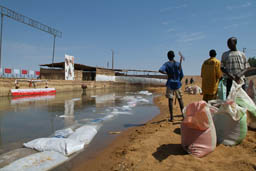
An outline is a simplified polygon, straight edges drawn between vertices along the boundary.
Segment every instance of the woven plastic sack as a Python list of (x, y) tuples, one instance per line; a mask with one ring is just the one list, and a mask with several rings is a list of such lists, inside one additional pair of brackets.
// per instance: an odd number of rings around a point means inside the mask
[(198, 102), (192, 103), (187, 106), (184, 110), (185, 117), (182, 123), (181, 124), (181, 139), (182, 143), (181, 143), (184, 150), (185, 150), (190, 154), (197, 157), (202, 157), (208, 154), (213, 151), (216, 147), (216, 133), (214, 125), (212, 119), (211, 112), (216, 111), (211, 109), (211, 108), (215, 108), (209, 105), (204, 101), (200, 101)]
[(247, 109), (248, 119), (248, 126), (251, 128), (256, 129), (256, 106), (254, 102), (242, 88), (242, 84), (238, 84), (234, 81), (233, 80), (232, 86), (230, 92), (231, 92), (229, 96), (227, 97), (230, 99), (235, 99), (235, 102), (240, 106), (246, 109)]
[(213, 115), (213, 120), (215, 125), (217, 137), (217, 140), (218, 144), (231, 145), (229, 146), (240, 144), (245, 137), (246, 137), (247, 131), (247, 123), (246, 121), (247, 117), (246, 113), (246, 109), (243, 108), (239, 106), (232, 100), (228, 100), (223, 104), (221, 105), (218, 111), (218, 112)]
[(24, 146), (28, 148), (35, 149), (39, 151), (53, 151), (61, 153), (64, 155), (68, 155), (67, 156), (72, 154), (83, 149), (84, 147), (84, 143), (70, 139), (62, 138), (50, 137), (52, 138), (40, 138), (24, 143)]
[(196, 129), (199, 130), (203, 130), (201, 131), (208, 129), (210, 125), (210, 121), (209, 117), (211, 117), (211, 110), (210, 112), (211, 107), (204, 101), (198, 101), (200, 102), (195, 102), (190, 104), (184, 108), (183, 112), (185, 116), (184, 121), (183, 119), (183, 124), (190, 128)]
[(57, 152), (51, 151), (46, 151), (44, 152), (43, 152), (32, 154), (23, 158), (21, 158), (0, 169), (0, 171), (45, 171), (50, 170), (63, 163), (68, 160), (68, 157), (65, 156)]
[(68, 139), (70, 139), (84, 143), (85, 145), (89, 144), (97, 133), (99, 128), (99, 125), (87, 125), (83, 126), (75, 130), (76, 131), (69, 136), (68, 135)]
[(217, 92), (217, 98), (222, 100), (226, 100), (226, 89), (225, 80), (223, 79), (222, 78), (219, 82)]

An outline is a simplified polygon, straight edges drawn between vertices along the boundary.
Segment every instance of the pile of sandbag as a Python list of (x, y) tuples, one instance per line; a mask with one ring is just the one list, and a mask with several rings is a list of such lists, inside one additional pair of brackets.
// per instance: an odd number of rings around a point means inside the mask
[(181, 125), (181, 130), (182, 146), (188, 153), (193, 155), (197, 157), (202, 157), (208, 154), (214, 150), (217, 143), (231, 146), (240, 144), (246, 136), (248, 127), (255, 129), (256, 127), (256, 106), (253, 101), (242, 88), (242, 84), (238, 84), (233, 81), (231, 89), (227, 100), (212, 100), (207, 103), (204, 101), (195, 102), (190, 104), (184, 108), (183, 112), (185, 117)]
[(24, 146), (28, 148), (34, 149), (38, 151), (53, 151), (61, 153), (66, 156), (68, 156), (74, 153), (83, 149), (85, 145), (88, 145), (92, 140), (97, 133), (99, 128), (99, 125), (85, 125), (79, 128), (78, 128), (74, 131), (70, 128), (65, 129), (56, 131), (53, 137), (44, 138), (40, 138), (24, 143)]
[(201, 94), (202, 92), (202, 90), (199, 86), (195, 85), (193, 86), (189, 86), (185, 87), (185, 92), (187, 92), (189, 94)]
[(101, 125), (99, 124), (88, 124), (75, 129), (68, 128), (56, 131), (52, 137), (43, 138), (39, 138), (28, 142), (23, 144), (25, 147), (37, 150), (38, 152), (19, 159), (0, 169), (0, 171), (13, 170), (18, 170), (22, 171), (29, 170), (50, 170), (68, 160), (70, 156), (74, 153), (84, 149), (85, 145), (89, 144), (97, 133)]

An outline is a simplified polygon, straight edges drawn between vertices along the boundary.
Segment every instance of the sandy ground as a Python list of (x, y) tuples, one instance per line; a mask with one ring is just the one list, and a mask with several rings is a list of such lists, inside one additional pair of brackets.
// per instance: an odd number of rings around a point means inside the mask
[[(161, 96), (155, 97), (154, 102), (160, 109), (160, 114), (150, 121), (141, 126), (131, 128), (123, 132), (116, 138), (112, 144), (92, 158), (88, 160), (78, 160), (73, 166), (72, 170), (77, 171), (82, 171), (86, 170), (91, 171), (109, 171), (107, 170), (120, 171), (132, 170), (139, 171), (163, 171), (167, 170), (178, 171), (184, 170), (189, 171), (200, 171), (211, 170), (225, 171), (229, 170), (236, 171), (256, 171), (256, 130), (249, 130), (245, 140), (239, 145), (231, 147), (230, 146), (218, 145), (215, 150), (215, 151), (203, 158), (197, 158), (188, 154), (182, 149), (181, 144), (180, 126), (181, 120), (181, 113), (177, 102), (174, 108), (174, 113), (175, 115), (173, 123), (168, 122), (169, 114), (167, 100), (164, 95), (165, 88), (152, 88), (151, 91), (161, 93)], [(185, 106), (192, 102), (203, 99), (201, 95), (195, 95), (183, 94), (183, 97)]]

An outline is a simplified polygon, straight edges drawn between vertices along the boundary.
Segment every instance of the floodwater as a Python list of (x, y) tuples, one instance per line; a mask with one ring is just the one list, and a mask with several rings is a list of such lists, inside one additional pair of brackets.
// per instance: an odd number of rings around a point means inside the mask
[(76, 128), (88, 124), (99, 124), (99, 129), (97, 134), (90, 144), (84, 149), (92, 152), (100, 149), (106, 146), (116, 135), (109, 132), (120, 132), (127, 128), (140, 125), (151, 119), (157, 114), (159, 113), (157, 107), (152, 104), (153, 95), (140, 88), (122, 88), (124, 89), (98, 90), (92, 90), (85, 93), (79, 91), (77, 92), (71, 92), (59, 93), (56, 95), (16, 97), (0, 97), (0, 154), (21, 147), (23, 143), (38, 138), (53, 136), (54, 132), (66, 128)]

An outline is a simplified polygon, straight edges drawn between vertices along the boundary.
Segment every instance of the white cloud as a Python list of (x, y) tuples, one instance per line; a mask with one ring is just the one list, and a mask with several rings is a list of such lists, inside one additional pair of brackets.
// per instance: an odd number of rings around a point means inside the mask
[(226, 20), (239, 20), (248, 18), (254, 15), (251, 14), (247, 14), (243, 15), (237, 16), (226, 18)]
[(167, 30), (168, 34), (170, 32), (174, 32), (176, 30), (172, 28), (171, 28)]
[(212, 20), (213, 22), (224, 21), (230, 21), (239, 20), (243, 20), (253, 16), (253, 14), (252, 13), (249, 13), (245, 14), (236, 16), (228, 17), (216, 18)]
[(186, 4), (185, 4), (178, 6), (174, 6), (161, 9), (160, 8), (160, 12), (166, 12), (176, 9), (186, 8), (188, 5)]
[(165, 21), (161, 23), (163, 24), (161, 25), (168, 25), (169, 23)]
[(192, 41), (204, 39), (206, 37), (204, 33), (202, 32), (196, 32), (192, 33), (188, 33), (190, 34), (186, 33), (178, 34), (178, 38), (179, 37), (177, 41), (179, 42), (188, 43), (192, 42)]
[(233, 24), (225, 26), (224, 25), (224, 29), (230, 29), (238, 27), (238, 24)]
[(246, 3), (240, 5), (232, 6), (232, 5), (225, 7), (229, 10), (232, 10), (242, 8), (246, 8), (251, 6), (252, 4), (250, 2), (246, 2)]

